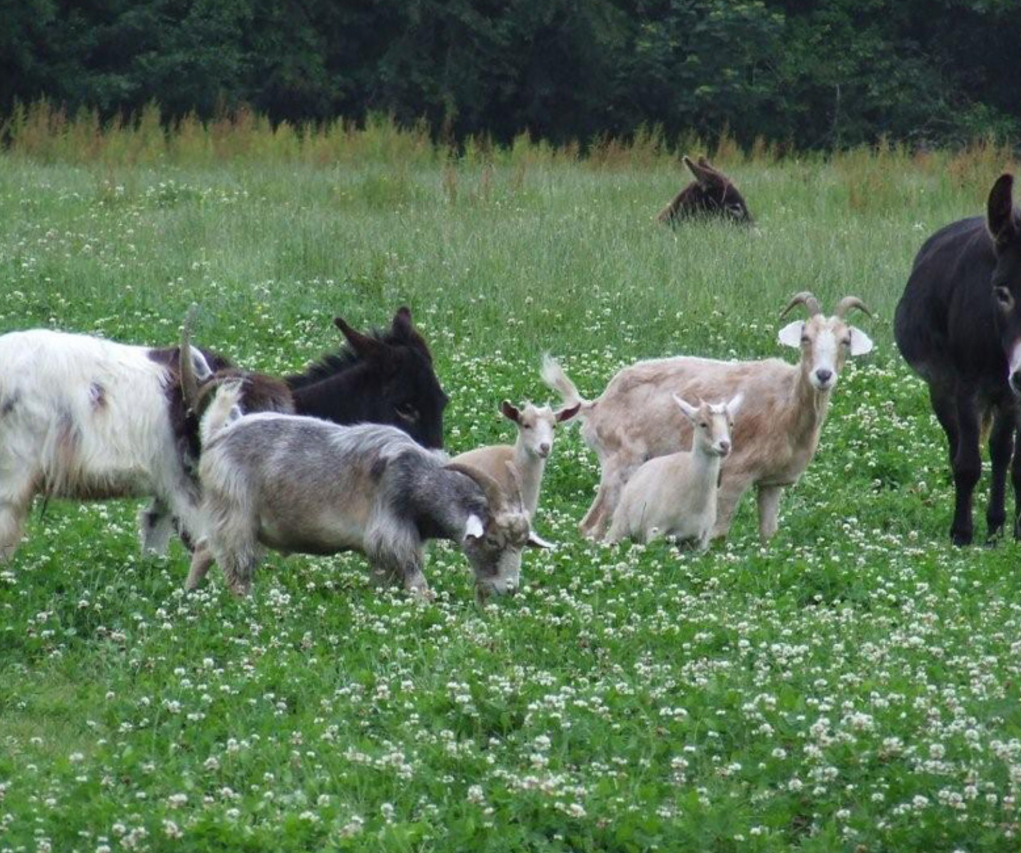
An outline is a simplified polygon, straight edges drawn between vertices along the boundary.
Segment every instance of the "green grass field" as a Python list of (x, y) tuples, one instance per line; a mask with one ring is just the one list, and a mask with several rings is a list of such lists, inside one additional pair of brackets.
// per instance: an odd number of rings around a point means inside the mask
[[(546, 400), (537, 372), (542, 351), (553, 351), (589, 397), (621, 366), (643, 357), (688, 353), (722, 357), (796, 357), (776, 344), (777, 313), (796, 290), (813, 289), (828, 307), (848, 292), (866, 299), (878, 318), (855, 317), (878, 345), (841, 376), (816, 460), (783, 501), (780, 535), (761, 548), (748, 498), (728, 542), (699, 557), (667, 545), (609, 548), (581, 541), (575, 527), (593, 495), (599, 469), (574, 428), (561, 431), (547, 473), (537, 529), (560, 549), (525, 555), (522, 594), (477, 608), (465, 559), (449, 546), (432, 546), (426, 574), (438, 598), (431, 605), (373, 588), (362, 557), (267, 559), (248, 601), (232, 599), (214, 569), (204, 591), (185, 597), (186, 553), (177, 543), (166, 560), (138, 556), (135, 502), (36, 505), (24, 547), (0, 572), (0, 851), (725, 851), (1003, 851), (1017, 848), (1021, 775), (1021, 584), (1017, 544), (954, 551), (948, 543), (952, 490), (943, 441), (921, 384), (898, 359), (889, 325), (916, 249), (941, 224), (983, 211), (987, 190), (1007, 160), (978, 150), (971, 158), (852, 152), (829, 161), (722, 158), (759, 221), (754, 231), (706, 225), (666, 230), (652, 219), (684, 179), (673, 159), (582, 161), (535, 148), (459, 163), (397, 151), (325, 164), (254, 154), (221, 163), (154, 157), (129, 165), (12, 154), (0, 158), (0, 331), (46, 325), (140, 343), (173, 344), (187, 305), (202, 305), (195, 338), (255, 369), (288, 372), (338, 344), (335, 313), (360, 326), (384, 322), (405, 302), (433, 347), (438, 373), (451, 398), (445, 433), (451, 452), (512, 436), (495, 411), (500, 398)], [(980, 486), (976, 527), (984, 535), (985, 484)]]

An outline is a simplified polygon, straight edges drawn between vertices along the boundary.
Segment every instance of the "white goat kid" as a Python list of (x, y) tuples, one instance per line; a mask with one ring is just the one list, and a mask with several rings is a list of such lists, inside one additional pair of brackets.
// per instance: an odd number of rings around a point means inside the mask
[(557, 425), (570, 419), (578, 412), (579, 406), (568, 407), (555, 411), (547, 406), (539, 407), (527, 402), (520, 410), (505, 399), (500, 405), (500, 412), (518, 428), (515, 445), (495, 445), (478, 448), (456, 456), (453, 461), (470, 465), (489, 474), (510, 494), (512, 487), (510, 463), (519, 475), (523, 502), (530, 520), (534, 522), (545, 467), (552, 449)]
[[(97, 338), (48, 330), (27, 330), (0, 335), (0, 560), (7, 560), (16, 552), (33, 498), (37, 495), (78, 500), (154, 496), (170, 508), (185, 530), (193, 536), (201, 532), (197, 487), (185, 467), (184, 437), (175, 429), (175, 406), (181, 407), (175, 351), (120, 344)], [(193, 350), (192, 363), (196, 376), (206, 379), (212, 372), (203, 354)], [(147, 529), (146, 533), (160, 540), (169, 535), (169, 525), (159, 529)], [(146, 541), (144, 545), (153, 548), (161, 543)]]
[(850, 295), (839, 301), (833, 316), (825, 317), (814, 295), (804, 291), (795, 296), (781, 314), (781, 318), (797, 305), (805, 305), (809, 319), (793, 322), (779, 330), (779, 342), (801, 350), (800, 363), (792, 365), (778, 359), (727, 362), (693, 357), (680, 357), (643, 361), (617, 373), (597, 400), (585, 401), (557, 362), (547, 358), (543, 368), (543, 380), (562, 395), (567, 405), (579, 404), (585, 442), (598, 454), (602, 470), (598, 494), (580, 525), (583, 534), (598, 539), (604, 535), (628, 478), (645, 460), (687, 449), (691, 429), (668, 398), (672, 389), (686, 398), (725, 399), (744, 391), (743, 413), (734, 438), (735, 450), (722, 466), (715, 536), (726, 536), (741, 497), (752, 486), (758, 490), (759, 534), (765, 542), (776, 533), (781, 488), (796, 483), (814, 456), (833, 390), (847, 357), (867, 354), (874, 346), (868, 335), (846, 322), (846, 313), (854, 308), (870, 313), (859, 299)]
[(742, 394), (725, 403), (692, 405), (675, 394), (671, 397), (693, 429), (693, 445), (691, 451), (674, 453), (646, 461), (633, 475), (624, 488), (607, 539), (612, 544), (628, 536), (642, 543), (663, 536), (673, 536), (679, 541), (692, 541), (699, 550), (707, 549), (716, 521), (718, 485), (722, 460), (730, 453), (733, 418), (741, 403)]

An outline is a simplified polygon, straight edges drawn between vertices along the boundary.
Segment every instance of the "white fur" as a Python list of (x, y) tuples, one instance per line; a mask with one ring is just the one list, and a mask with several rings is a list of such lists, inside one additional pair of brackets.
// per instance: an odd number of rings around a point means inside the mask
[(612, 543), (628, 536), (644, 543), (661, 536), (674, 536), (681, 540), (692, 541), (700, 551), (707, 548), (717, 517), (718, 486), (721, 461), (730, 453), (731, 420), (741, 403), (741, 393), (727, 403), (692, 405), (673, 393), (673, 400), (692, 425), (694, 436), (692, 450), (654, 458), (640, 466), (623, 489), (607, 539)]
[[(44, 330), (30, 330), (0, 335), (0, 559), (9, 558), (16, 550), (32, 499), (37, 494), (70, 499), (104, 498), (151, 495), (164, 502), (190, 534), (199, 534), (201, 522), (197, 509), (196, 490), (186, 472), (171, 426), (164, 388), (172, 378), (170, 371), (148, 357), (148, 348), (125, 345), (87, 336)], [(195, 365), (202, 375), (209, 375), (209, 366), (200, 356)], [(167, 539), (168, 530), (153, 531), (155, 539)]]

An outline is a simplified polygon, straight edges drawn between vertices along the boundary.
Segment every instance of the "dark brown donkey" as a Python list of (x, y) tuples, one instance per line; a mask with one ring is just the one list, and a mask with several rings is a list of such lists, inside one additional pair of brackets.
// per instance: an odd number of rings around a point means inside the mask
[(751, 225), (753, 219), (743, 198), (735, 186), (724, 174), (713, 167), (704, 157), (700, 157), (697, 164), (685, 155), (683, 161), (696, 180), (682, 189), (657, 217), (660, 222), (673, 225), (683, 219), (706, 219), (717, 218), (727, 221)]
[(955, 545), (968, 545), (973, 539), (972, 495), (981, 474), (980, 435), (983, 424), (991, 424), (989, 444), (992, 467), (991, 495), (987, 511), (988, 536), (994, 538), (1006, 521), (1005, 504), (1006, 473), (1009, 464), (1015, 495), (1014, 536), (1021, 539), (1021, 441), (1015, 453), (1021, 373), (1021, 215), (1012, 202), (1013, 175), (1004, 173), (994, 184), (988, 198), (986, 217), (973, 217), (950, 224), (929, 238), (919, 251), (903, 295), (896, 309), (894, 331), (897, 344), (904, 358), (929, 385), (931, 405), (948, 439), (956, 493), (956, 504), (950, 535)]

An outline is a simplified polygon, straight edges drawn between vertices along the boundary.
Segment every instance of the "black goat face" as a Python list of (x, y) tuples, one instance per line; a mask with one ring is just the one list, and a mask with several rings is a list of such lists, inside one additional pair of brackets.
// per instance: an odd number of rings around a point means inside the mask
[(1008, 375), (1011, 386), (1016, 394), (1021, 395), (1021, 217), (1013, 205), (1012, 194), (1013, 176), (1005, 173), (995, 183), (990, 193), (987, 212), (987, 227), (993, 240), (996, 263), (991, 280), (994, 313), (1001, 343), (1008, 362)]

